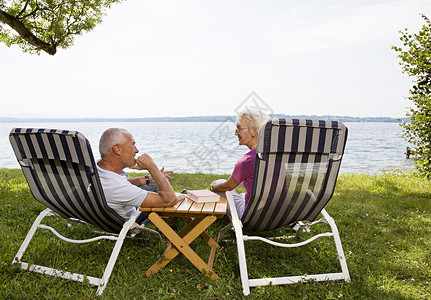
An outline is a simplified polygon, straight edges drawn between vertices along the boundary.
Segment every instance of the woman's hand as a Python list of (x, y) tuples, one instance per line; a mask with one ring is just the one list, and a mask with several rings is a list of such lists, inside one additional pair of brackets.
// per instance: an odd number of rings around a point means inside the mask
[(209, 186), (210, 190), (211, 191), (215, 192), (214, 188), (214, 184), (215, 185), (217, 180), (213, 181)]

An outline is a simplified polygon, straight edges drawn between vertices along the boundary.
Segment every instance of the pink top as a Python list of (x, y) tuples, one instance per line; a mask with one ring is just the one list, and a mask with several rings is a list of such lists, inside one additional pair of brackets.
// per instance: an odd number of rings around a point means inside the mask
[(237, 162), (235, 166), (234, 170), (232, 174), (233, 178), (239, 182), (243, 182), (244, 187), (246, 191), (245, 198), (245, 207), (247, 206), (252, 190), (255, 163), (256, 155), (256, 148), (252, 148), (249, 152), (243, 155)]

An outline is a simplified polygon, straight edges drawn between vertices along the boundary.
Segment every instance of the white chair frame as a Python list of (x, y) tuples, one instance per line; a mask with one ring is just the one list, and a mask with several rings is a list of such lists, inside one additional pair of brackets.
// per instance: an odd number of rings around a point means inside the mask
[[(137, 217), (142, 213), (139, 211), (132, 215), (129, 220), (124, 223), (122, 229), (118, 234), (104, 233), (104, 235), (100, 235), (93, 238), (82, 240), (78, 240), (70, 239), (57, 232), (55, 229), (49, 226), (42, 224), (42, 220), (46, 217), (51, 216), (60, 217), (56, 213), (49, 208), (47, 208), (41, 212), (34, 222), (27, 235), (15, 256), (11, 264), (19, 263), (22, 269), (47, 275), (60, 277), (66, 279), (80, 282), (84, 282), (85, 278), (90, 284), (98, 287), (97, 291), (97, 295), (101, 295), (106, 287), (119, 254), (125, 238), (130, 230), (142, 231), (147, 231), (156, 234), (162, 242), (162, 238), (159, 232), (139, 225), (136, 222)], [(92, 242), (103, 239), (116, 241), (108, 262), (105, 269), (102, 277), (98, 278), (77, 273), (73, 273), (44, 266), (26, 263), (21, 261), (22, 257), (30, 243), (38, 228), (49, 230), (56, 236), (66, 242), (79, 244)], [(133, 232), (129, 237), (134, 237), (137, 233)], [(73, 219), (74, 221), (86, 223), (84, 221)]]
[[(258, 236), (250, 236), (244, 235), (242, 229), (243, 225), (238, 216), (233, 199), (232, 194), (229, 190), (226, 194), (228, 205), (231, 215), (231, 224), (221, 230), (217, 239), (217, 243), (221, 240), (225, 232), (230, 229), (233, 229), (236, 237), (241, 279), (244, 295), (250, 294), (250, 287), (291, 284), (299, 282), (304, 282), (310, 280), (320, 281), (333, 280), (344, 280), (350, 283), (350, 277), (338, 230), (334, 220), (324, 209), (320, 213), (324, 216), (320, 220), (310, 223), (305, 224), (301, 223), (296, 227), (297, 231), (306, 230), (311, 226), (320, 223), (325, 223), (330, 224), (331, 232), (318, 234), (305, 241), (298, 243), (280, 243)], [(334, 238), (336, 248), (341, 268), (341, 272), (337, 273), (333, 273), (309, 275), (291, 276), (269, 278), (249, 279), (246, 260), (246, 256), (244, 242), (256, 240), (265, 242), (274, 246), (289, 248), (298, 247), (305, 245), (321, 237), (332, 237)]]

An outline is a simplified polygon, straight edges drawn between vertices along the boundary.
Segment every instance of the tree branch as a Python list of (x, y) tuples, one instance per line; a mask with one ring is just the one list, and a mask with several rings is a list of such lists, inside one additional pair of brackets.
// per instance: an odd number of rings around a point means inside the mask
[(26, 10), (28, 3), (28, 2), (27, 0), (22, 10), (18, 13), (17, 18), (19, 18)]
[(4, 11), (0, 10), (0, 21), (8, 25), (13, 29), (27, 42), (41, 50), (42, 50), (51, 55), (54, 55), (56, 52), (56, 45), (52, 45), (45, 42), (36, 37), (31, 31), (27, 29), (23, 23), (13, 16), (9, 14)]

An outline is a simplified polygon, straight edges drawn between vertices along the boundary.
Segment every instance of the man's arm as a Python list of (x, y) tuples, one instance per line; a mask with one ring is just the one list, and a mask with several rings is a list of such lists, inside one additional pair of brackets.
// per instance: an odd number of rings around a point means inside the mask
[(146, 180), (144, 176), (140, 176), (142, 177), (135, 177), (126, 179), (132, 184), (139, 187), (140, 186), (144, 185), (146, 184)]
[[(128, 181), (132, 184), (136, 186), (140, 186), (148, 184), (146, 179), (145, 176), (141, 176), (139, 177), (128, 178)], [(174, 172), (172, 171), (165, 171), (163, 167), (160, 171), (161, 171), (168, 180), (169, 180), (173, 179), (167, 174), (170, 174)], [(155, 181), (150, 174), (149, 176), (148, 176), (151, 183), (155, 183)], [(130, 169), (138, 169), (137, 167), (133, 167)]]
[(159, 170), (157, 166), (154, 162), (152, 158), (147, 154), (143, 154), (137, 158), (136, 163), (139, 168), (148, 170), (152, 178), (157, 185), (159, 192), (157, 193), (149, 192), (140, 206), (143, 207), (162, 207), (171, 206), (175, 205), (178, 201), (172, 187), (169, 182), (162, 170)]

